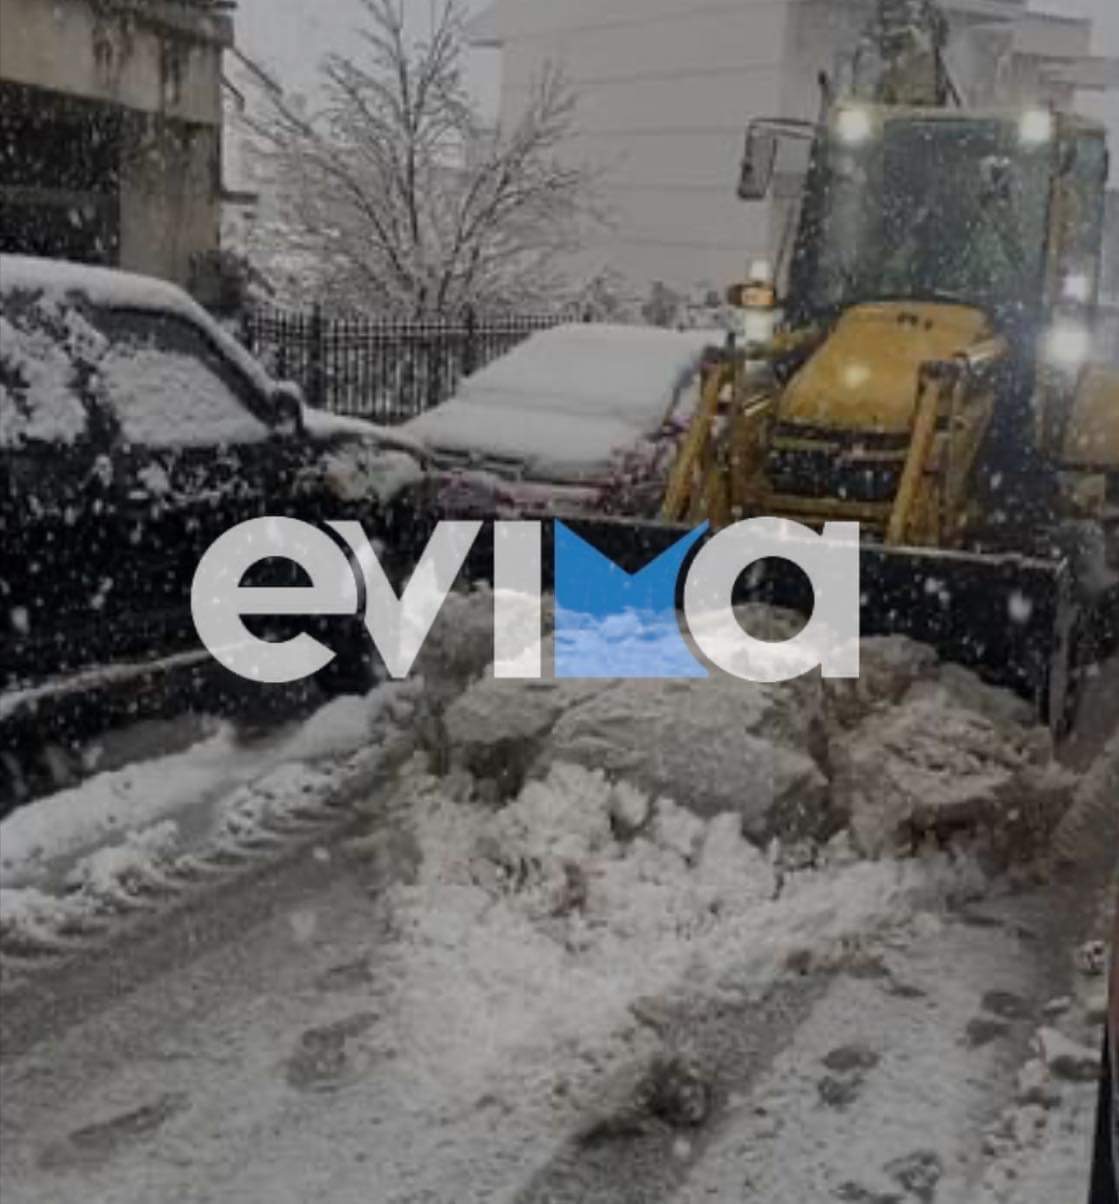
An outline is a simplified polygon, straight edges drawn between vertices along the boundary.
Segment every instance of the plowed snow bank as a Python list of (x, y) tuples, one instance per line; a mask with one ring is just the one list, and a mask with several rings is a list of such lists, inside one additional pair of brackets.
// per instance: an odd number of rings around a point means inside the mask
[(670, 798), (705, 819), (730, 811), (740, 818), (743, 833), (754, 842), (824, 840), (849, 824), (858, 848), (871, 857), (909, 848), (930, 833), (943, 838), (960, 829), (1012, 830), (1014, 840), (1052, 827), (1069, 801), (1071, 781), (1053, 767), (1053, 743), (1025, 703), (956, 666), (940, 665), (932, 650), (901, 637), (863, 640), (861, 678), (829, 683), (812, 676), (782, 685), (753, 685), (719, 673), (699, 681), (479, 681), (449, 706), (444, 719), (449, 761), (480, 779), (485, 797), (508, 798), (527, 780), (544, 777), (558, 763), (577, 764)]

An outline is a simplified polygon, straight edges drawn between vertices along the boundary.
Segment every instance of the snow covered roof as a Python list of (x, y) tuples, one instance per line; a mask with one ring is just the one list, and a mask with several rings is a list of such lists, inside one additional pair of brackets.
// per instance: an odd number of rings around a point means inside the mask
[(264, 392), (270, 392), (273, 383), (260, 364), (180, 287), (156, 278), (66, 261), (25, 256), (0, 255), (0, 294), (20, 292), (39, 293), (50, 300), (62, 301), (72, 296), (82, 297), (93, 306), (113, 309), (151, 311), (176, 314), (204, 328), (211, 340)]
[(17, 255), (0, 255), (0, 292), (42, 292), (50, 296), (63, 297), (72, 293), (82, 294), (91, 304), (119, 308), (154, 309), (188, 313), (192, 317), (206, 314), (182, 289), (165, 281), (117, 270), (59, 260)]
[[(77, 296), (97, 308), (173, 313), (202, 328), (210, 340), (267, 396), (276, 385), (258, 361), (181, 288), (162, 280), (116, 270), (35, 257), (0, 255), (0, 295), (26, 292), (58, 303)], [(68, 367), (51, 356), (52, 348), (26, 349), (22, 362), (39, 359), (35, 367), (38, 395), (51, 401), (47, 430), (51, 437), (75, 436), (84, 426), (84, 419), (77, 423), (78, 404), (66, 385)], [(362, 419), (341, 417), (304, 407), (304, 428), (313, 438), (330, 439), (348, 436), (378, 440), (389, 446), (425, 458), (424, 448), (399, 429), (381, 427)], [(14, 437), (15, 427), (8, 431), (0, 414), (0, 447)], [(19, 351), (14, 330), (5, 350)], [(149, 401), (159, 392), (153, 388), (148, 393)]]

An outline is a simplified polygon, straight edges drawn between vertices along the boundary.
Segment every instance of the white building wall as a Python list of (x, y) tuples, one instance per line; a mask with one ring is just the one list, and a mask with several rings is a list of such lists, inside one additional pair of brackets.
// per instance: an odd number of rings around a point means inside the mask
[(493, 19), (503, 38), (502, 119), (513, 120), (523, 104), (532, 79), (548, 61), (562, 63), (579, 96), (576, 137), (569, 154), (599, 168), (610, 225), (595, 233), (579, 270), (585, 275), (611, 269), (641, 293), (657, 279), (685, 289), (718, 286), (741, 275), (748, 257), (766, 252), (769, 229), (764, 211), (751, 211), (734, 197), (745, 124), (749, 115), (778, 112), (785, 84), (782, 69), (790, 3), (786, 0), (571, 0), (498, 0)]
[[(611, 225), (590, 235), (588, 250), (573, 270), (586, 278), (603, 271), (615, 273), (638, 295), (658, 280), (687, 293), (740, 279), (750, 259), (772, 257), (786, 219), (787, 205), (743, 204), (734, 195), (746, 123), (751, 116), (815, 117), (819, 111), (818, 75), (823, 69), (834, 78), (851, 54), (872, 10), (872, 0), (497, 0), (482, 21), (485, 43), (502, 45), (502, 121), (511, 122), (522, 109), (531, 81), (548, 62), (562, 63), (579, 97), (571, 155), (598, 168)], [(963, 91), (983, 92), (982, 83), (1000, 77), (1008, 90), (1022, 96), (1044, 84), (1032, 55), (1047, 48), (1045, 22), (1030, 21), (1019, 44), (1022, 0), (944, 0), (953, 20), (952, 68)], [(1052, 26), (1055, 53), (1085, 54), (1090, 27), (1083, 21)]]
[(278, 84), (237, 50), (228, 50), (225, 56), (222, 70), (224, 123), (222, 179), (226, 196), (222, 212), (222, 248), (244, 253), (258, 227), (278, 220), (279, 196), (273, 165), (261, 151), (261, 138), (252, 125), (268, 118), (277, 99), (284, 96)]

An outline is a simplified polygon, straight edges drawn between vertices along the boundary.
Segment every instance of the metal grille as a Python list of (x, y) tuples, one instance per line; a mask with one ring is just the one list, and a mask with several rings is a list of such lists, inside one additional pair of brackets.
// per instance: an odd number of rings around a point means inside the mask
[(572, 319), (561, 315), (523, 315), (483, 318), (469, 312), (460, 319), (412, 322), (328, 316), (319, 307), (301, 312), (260, 306), (247, 312), (242, 326), (244, 340), (276, 379), (297, 381), (311, 406), (387, 424), (400, 423), (450, 398), (463, 378), (508, 351), (534, 333)]

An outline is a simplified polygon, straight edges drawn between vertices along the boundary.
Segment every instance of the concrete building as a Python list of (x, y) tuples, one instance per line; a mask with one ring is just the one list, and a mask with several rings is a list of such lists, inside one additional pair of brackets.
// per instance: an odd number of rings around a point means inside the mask
[[(790, 201), (745, 206), (734, 197), (745, 124), (750, 116), (816, 117), (820, 106), (819, 72), (839, 78), (873, 9), (870, 0), (524, 0), (496, 0), (471, 26), (475, 45), (502, 49), (502, 118), (511, 119), (523, 103), (531, 79), (547, 61), (563, 63), (579, 97), (573, 155), (599, 167), (613, 224), (588, 250), (585, 267), (610, 269), (641, 295), (658, 280), (687, 293), (741, 277), (748, 260), (772, 254)], [(1047, 98), (1068, 106), (1078, 87), (1105, 88), (1119, 84), (1119, 63), (1090, 57), (1090, 22), (1026, 12), (1025, 0), (941, 0), (953, 23), (949, 62), (957, 86), (975, 105)], [(786, 198), (796, 191), (796, 178), (784, 180)]]
[(226, 53), (222, 79), (225, 114), (223, 141), (223, 197), (221, 235), (227, 270), (246, 274), (245, 282), (257, 296), (265, 295), (277, 303), (299, 308), (320, 296), (322, 263), (314, 248), (308, 248), (288, 217), (293, 197), (268, 140), (260, 131), (281, 108), (304, 116), (309, 108), (304, 94), (286, 92), (275, 75), (235, 46)]
[(284, 93), (278, 81), (265, 69), (234, 46), (226, 53), (222, 76), (224, 118), (222, 155), (224, 191), (222, 217), (222, 246), (242, 253), (250, 247), (259, 228), (278, 220), (277, 183), (271, 165), (261, 151), (260, 138), (253, 128), (253, 122), (265, 119), (274, 103), (284, 101)]
[(231, 3), (213, 0), (0, 0), (0, 249), (120, 266), (190, 286), (199, 261), (219, 249), (221, 197), (222, 53), (232, 42)]

